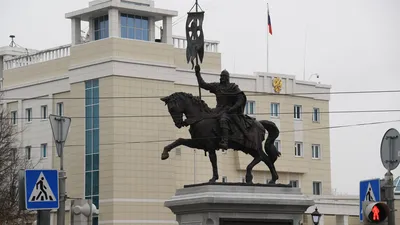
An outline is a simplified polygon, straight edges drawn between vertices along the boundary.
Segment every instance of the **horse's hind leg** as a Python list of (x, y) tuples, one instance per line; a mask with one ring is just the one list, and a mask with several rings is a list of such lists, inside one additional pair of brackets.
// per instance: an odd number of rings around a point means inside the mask
[[(266, 142), (265, 146), (265, 150), (268, 155), (269, 162), (266, 162), (267, 166), (271, 169), (270, 170), (272, 177), (272, 181), (271, 179), (270, 183), (275, 183), (275, 181), (279, 179), (279, 177), (275, 168), (274, 164), (280, 154), (280, 153), (276, 148), (274, 144), (267, 144)], [(271, 165), (268, 165), (269, 164)]]
[(274, 184), (279, 177), (276, 171), (274, 164), (273, 164), (271, 159), (269, 157), (265, 160), (262, 160), (268, 167), (271, 173), (272, 178), (269, 182), (269, 184)]
[(164, 147), (163, 153), (162, 154), (161, 159), (164, 160), (168, 158), (169, 158), (169, 151), (170, 151), (174, 148), (179, 146), (182, 145), (186, 146), (190, 148), (199, 148), (196, 141), (192, 139), (186, 139), (180, 138), (170, 144)]
[(271, 173), (272, 179), (267, 183), (271, 184), (275, 184), (277, 182), (275, 181), (279, 179), (279, 177), (276, 171), (274, 164), (272, 164), (269, 160), (266, 162), (265, 163), (268, 167)]
[(256, 155), (252, 157), (254, 157), (254, 158), (249, 164), (246, 169), (246, 183), (247, 183), (251, 184), (253, 179), (252, 170), (254, 167), (255, 166), (260, 162), (261, 162), (261, 158)]

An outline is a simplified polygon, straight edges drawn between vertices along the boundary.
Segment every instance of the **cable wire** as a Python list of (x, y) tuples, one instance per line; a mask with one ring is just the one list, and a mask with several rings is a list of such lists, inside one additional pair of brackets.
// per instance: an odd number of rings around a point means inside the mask
[[(330, 95), (345, 94), (366, 94), (389, 93), (400, 93), (400, 90), (365, 90), (363, 91), (355, 91), (321, 92), (295, 92), (291, 94), (263, 93), (265, 92), (253, 92), (253, 90), (251, 94), (246, 94), (246, 96), (255, 96), (253, 97), (262, 96), (293, 96), (297, 97), (303, 95), (321, 95), (326, 94)], [(36, 98), (28, 97), (22, 97), (18, 98), (16, 97), (2, 97), (1, 100), (16, 100), (14, 101), (21, 100), (50, 100), (48, 99), (57, 100), (70, 100), (93, 99), (146, 99), (150, 99), (163, 98), (169, 95), (165, 95), (163, 96), (102, 96), (89, 98), (87, 97), (34, 97)], [(202, 97), (215, 97), (215, 95), (202, 95)], [(228, 95), (230, 94), (225, 94)]]
[[(121, 115), (99, 116), (98, 117), (92, 116), (79, 116), (69, 117), (67, 118), (75, 119), (79, 119), (100, 118), (106, 119), (115, 118), (154, 118), (171, 117), (170, 113), (164, 115)], [(383, 113), (400, 112), (400, 109), (385, 109), (381, 110), (357, 110), (329, 111), (320, 111), (319, 114), (340, 114), (361, 113)], [(271, 115), (271, 113), (269, 112), (262, 112), (264, 113), (260, 113), (246, 114), (250, 116), (265, 115)], [(29, 118), (25, 117), (14, 117), (16, 118), (8, 117), (4, 117), (4, 119), (9, 119), (26, 120)], [(295, 112), (281, 112), (276, 114), (278, 115), (278, 116), (272, 118), (279, 118), (279, 114), (280, 115), (282, 115), (293, 114)], [(29, 119), (34, 120), (48, 120), (48, 118), (44, 119), (40, 117), (32, 117)], [(301, 112), (301, 114), (311, 114), (315, 113), (311, 111), (309, 112)], [(242, 115), (240, 114), (228, 114), (231, 115)]]
[[(346, 128), (351, 127), (355, 127), (373, 125), (383, 124), (396, 122), (400, 122), (400, 120), (391, 120), (387, 121), (381, 121), (369, 122), (352, 124), (340, 125), (323, 127), (315, 128), (304, 129), (294, 130), (280, 131), (281, 135), (283, 133), (290, 133), (302, 131), (303, 132), (319, 130)], [(99, 146), (120, 145), (118, 144), (140, 144), (153, 143), (168, 142), (172, 142), (176, 140), (177, 139), (165, 139), (163, 140), (159, 140), (137, 141), (124, 142), (104, 143), (99, 143)], [(221, 138), (218, 136), (214, 137), (194, 138), (191, 139), (194, 140), (200, 140), (216, 138)], [(66, 145), (63, 147), (85, 147), (85, 145), (75, 144), (77, 145)], [(42, 148), (39, 146), (29, 146), (32, 148)], [(20, 148), (26, 148), (24, 147), (17, 147)], [(53, 146), (48, 146), (51, 147), (55, 147)]]

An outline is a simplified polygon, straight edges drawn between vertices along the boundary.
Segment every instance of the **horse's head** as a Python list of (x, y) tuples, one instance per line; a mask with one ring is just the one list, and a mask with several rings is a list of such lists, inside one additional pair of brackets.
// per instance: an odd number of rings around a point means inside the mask
[(168, 106), (168, 110), (171, 115), (176, 127), (180, 128), (184, 125), (183, 122), (183, 116), (184, 114), (189, 121), (195, 121), (203, 116), (201, 115), (205, 113), (210, 113), (211, 111), (207, 104), (198, 97), (196, 97), (191, 94), (183, 92), (177, 92), (165, 97), (160, 99)]
[(168, 109), (169, 112), (177, 128), (181, 128), (183, 125), (183, 116), (185, 111), (183, 102), (182, 102), (180, 97), (179, 99), (179, 96), (172, 94), (172, 95), (161, 98), (162, 101), (166, 103), (164, 104), (167, 105)]

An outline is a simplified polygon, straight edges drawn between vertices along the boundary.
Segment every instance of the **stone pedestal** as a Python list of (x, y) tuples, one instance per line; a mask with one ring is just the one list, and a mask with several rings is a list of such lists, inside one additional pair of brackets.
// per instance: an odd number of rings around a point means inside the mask
[(214, 184), (204, 183), (206, 184), (188, 185), (181, 189), (177, 190), (175, 195), (169, 200), (165, 202), (165, 206), (169, 208), (176, 215), (176, 219), (180, 225), (262, 225), (270, 224), (279, 225), (300, 225), (303, 214), (310, 206), (314, 205), (314, 201), (301, 193), (300, 188), (293, 188), (287, 185), (251, 185), (239, 183), (218, 183)]

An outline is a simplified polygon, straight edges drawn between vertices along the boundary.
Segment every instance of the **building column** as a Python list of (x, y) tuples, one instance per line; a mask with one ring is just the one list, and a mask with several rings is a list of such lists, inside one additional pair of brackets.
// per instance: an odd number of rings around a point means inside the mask
[(173, 45), (172, 34), (172, 17), (163, 17), (163, 33), (162, 42), (165, 43)]
[(23, 132), (22, 132), (24, 125), (25, 121), (26, 120), (21, 118), (23, 118), (25, 113), (24, 112), (23, 102), (22, 100), (18, 100), (17, 113), (17, 121), (18, 141), (23, 144), (23, 154), (25, 158), (25, 143), (23, 139)]
[(108, 12), (109, 22), (109, 37), (120, 37), (120, 31), (119, 26), (120, 22), (119, 11), (116, 9), (114, 8), (110, 8)]
[(149, 17), (149, 35), (148, 33), (149, 40), (150, 42), (154, 42), (155, 40), (155, 19), (153, 17)]
[(346, 215), (336, 215), (336, 224), (339, 225), (348, 225), (348, 216)]
[(71, 43), (72, 45), (76, 45), (81, 44), (81, 20), (78, 18), (72, 18), (71, 21), (71, 32), (72, 38)]
[(88, 29), (89, 39), (86, 41), (94, 41), (95, 39), (95, 34), (94, 29), (95, 31), (94, 19), (90, 19), (89, 22), (89, 31)]

